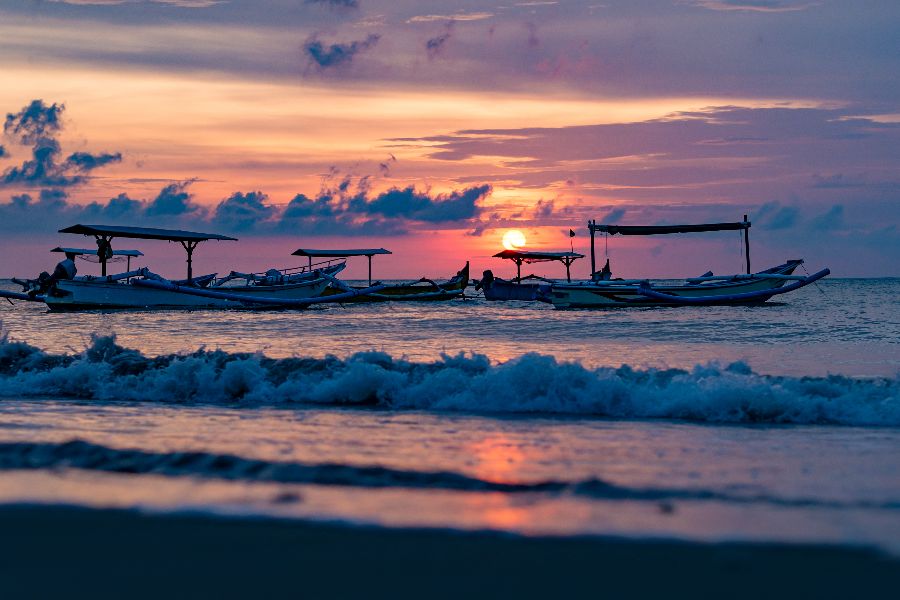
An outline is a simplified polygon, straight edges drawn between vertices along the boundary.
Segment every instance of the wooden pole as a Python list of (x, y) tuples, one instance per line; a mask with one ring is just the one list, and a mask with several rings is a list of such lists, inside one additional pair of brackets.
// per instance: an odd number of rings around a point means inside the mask
[(595, 234), (593, 226), (594, 222), (589, 219), (588, 223), (590, 234), (591, 258), (591, 278), (596, 271), (595, 246)]
[(368, 283), (369, 287), (371, 287), (372, 281), (372, 257), (373, 257), (370, 253), (368, 256), (367, 254), (368, 262)]
[(188, 283), (192, 278), (192, 253), (198, 242), (182, 241), (181, 243), (187, 254), (187, 275)]
[(745, 254), (746, 262), (746, 270), (747, 274), (751, 274), (750, 257), (749, 234), (749, 229), (750, 225), (748, 221), (748, 215), (745, 214), (743, 217), (746, 224), (747, 224), (744, 230)]
[(522, 262), (521, 258), (516, 260), (517, 268), (517, 277), (518, 283), (520, 286), (521, 282), (521, 266)]
[(567, 276), (567, 282), (571, 282), (570, 271), (570, 265), (572, 261), (571, 260), (567, 260), (565, 261)]

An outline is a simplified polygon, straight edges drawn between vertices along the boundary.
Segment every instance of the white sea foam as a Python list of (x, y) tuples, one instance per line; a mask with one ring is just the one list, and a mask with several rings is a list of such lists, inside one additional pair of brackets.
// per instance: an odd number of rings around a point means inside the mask
[(317, 404), (326, 405), (375, 405), (390, 409), (416, 409), (465, 412), (588, 415), (622, 418), (663, 418), (725, 423), (774, 423), (900, 426), (900, 378), (863, 379), (844, 377), (779, 377), (756, 374), (745, 363), (699, 365), (690, 370), (621, 367), (592, 369), (539, 354), (526, 354), (502, 364), (492, 364), (486, 356), (458, 354), (432, 362), (413, 362), (381, 352), (356, 353), (345, 359), (335, 357), (271, 359), (259, 354), (206, 351), (150, 357), (118, 345), (112, 336), (96, 336), (86, 351), (76, 355), (53, 355), (23, 343), (0, 339), (0, 396), (81, 398), (106, 401), (191, 402), (243, 405)]

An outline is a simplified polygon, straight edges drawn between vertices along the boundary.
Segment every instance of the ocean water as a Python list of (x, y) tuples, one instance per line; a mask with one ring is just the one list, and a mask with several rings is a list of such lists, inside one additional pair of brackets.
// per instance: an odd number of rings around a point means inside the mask
[(332, 306), (285, 312), (140, 312), (51, 314), (37, 304), (6, 305), (0, 312), (0, 504), (30, 503), (136, 508), (156, 512), (201, 511), (227, 516), (272, 516), (375, 526), (507, 531), (526, 535), (610, 535), (641, 539), (800, 542), (873, 547), (900, 557), (900, 280), (825, 280), (766, 306), (588, 311), (560, 311), (534, 303), (488, 303), (479, 298), (449, 302)]

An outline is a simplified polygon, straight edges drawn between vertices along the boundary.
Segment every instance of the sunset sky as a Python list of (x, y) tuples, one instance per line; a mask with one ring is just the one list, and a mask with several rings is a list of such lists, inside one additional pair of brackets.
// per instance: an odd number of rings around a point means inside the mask
[[(76, 222), (185, 228), (234, 235), (240, 242), (209, 243), (197, 250), (194, 273), (289, 266), (296, 247), (387, 247), (396, 254), (376, 260), (376, 277), (449, 276), (470, 259), (474, 275), (486, 268), (507, 276), (515, 267), (492, 258), (508, 229), (521, 229), (533, 250), (568, 249), (571, 227), (576, 251), (588, 251), (587, 219), (624, 224), (663, 224), (738, 220), (750, 214), (753, 267), (766, 268), (790, 258), (805, 258), (811, 271), (829, 266), (836, 276), (900, 276), (900, 3), (887, 1), (697, 0), (476, 1), (372, 0), (0, 0), (0, 116), (7, 115), (0, 147), (0, 276), (32, 275), (55, 264), (47, 250), (60, 243), (91, 246), (93, 241), (55, 233)], [(633, 277), (733, 273), (742, 270), (738, 233), (608, 239), (614, 276)], [(118, 240), (113, 247), (137, 247), (147, 255), (142, 263), (164, 274), (182, 274), (181, 249), (164, 243)], [(572, 268), (582, 278), (590, 268), (584, 260)], [(559, 277), (564, 271), (558, 266), (535, 270)], [(362, 260), (348, 274), (364, 276)]]

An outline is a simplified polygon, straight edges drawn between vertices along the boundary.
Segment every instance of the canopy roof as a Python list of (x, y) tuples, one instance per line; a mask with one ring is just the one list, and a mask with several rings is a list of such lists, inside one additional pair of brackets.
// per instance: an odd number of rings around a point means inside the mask
[(634, 226), (610, 225), (591, 223), (589, 226), (592, 232), (603, 232), (612, 235), (648, 235), (682, 233), (690, 233), (748, 229), (751, 225), (749, 221), (718, 223), (687, 225)]
[(340, 257), (363, 256), (370, 256), (384, 254), (392, 254), (392, 252), (383, 248), (373, 249), (356, 249), (338, 250), (316, 249), (308, 249), (301, 248), (291, 254), (297, 256), (320, 257)]
[[(61, 247), (56, 247), (50, 251), (55, 252), (79, 255), (97, 255), (97, 249), (84, 249)], [(112, 250), (112, 256), (127, 256), (132, 257), (143, 256), (142, 252), (138, 250)]]
[(101, 236), (143, 239), (163, 240), (183, 242), (197, 242), (211, 240), (223, 240), (236, 241), (236, 238), (217, 234), (210, 234), (179, 230), (137, 227), (98, 225), (86, 225), (78, 224), (58, 231), (62, 233), (66, 233)]
[(515, 250), (505, 250), (493, 255), (496, 257), (529, 263), (552, 261), (571, 261), (580, 258), (584, 258), (584, 255), (573, 252), (551, 252), (537, 251)]

